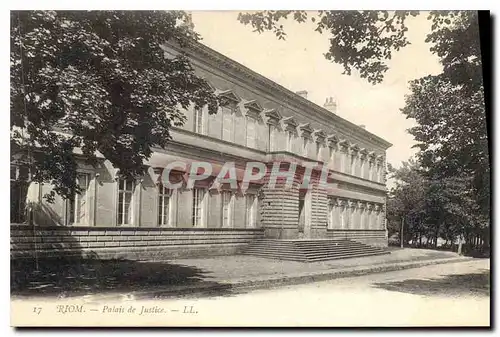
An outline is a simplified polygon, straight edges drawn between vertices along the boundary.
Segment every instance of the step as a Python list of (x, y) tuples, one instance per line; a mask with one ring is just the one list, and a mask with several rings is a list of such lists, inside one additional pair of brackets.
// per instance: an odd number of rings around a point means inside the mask
[(308, 261), (304, 258), (300, 257), (295, 257), (281, 256), (273, 255), (255, 254), (243, 254), (245, 255), (249, 255), (257, 257), (272, 259), (286, 260), (293, 261), (302, 262), (306, 262)]
[(304, 255), (308, 258), (312, 258), (326, 256), (348, 256), (352, 255), (369, 254), (377, 254), (382, 253), (384, 252), (374, 251), (357, 251), (355, 252), (344, 252), (325, 254), (323, 253), (313, 254)]
[(350, 258), (362, 257), (380, 255), (387, 254), (390, 252), (380, 252), (378, 253), (374, 253), (350, 254), (348, 255), (346, 254), (334, 256), (321, 256), (310, 258), (306, 258), (298, 256), (287, 256), (271, 254), (243, 254), (246, 255), (250, 255), (258, 257), (273, 259), (288, 260), (302, 262), (317, 262), (321, 261), (334, 260)]
[(346, 253), (351, 252), (380, 252), (384, 250), (376, 248), (350, 248), (334, 249), (312, 250), (308, 250), (294, 249), (284, 250), (276, 248), (260, 249), (253, 247), (251, 247), (244, 250), (244, 251), (249, 252), (258, 252), (262, 251), (279, 253), (283, 252), (292, 253), (298, 253), (306, 255), (315, 254), (341, 253), (346, 252)]
[(351, 258), (364, 257), (372, 256), (389, 254), (389, 252), (382, 252), (384, 253), (366, 254), (362, 254), (345, 256), (333, 257), (327, 257), (321, 258), (309, 259), (306, 261), (311, 262), (316, 262), (330, 260), (334, 260)]
[(346, 239), (308, 240), (289, 240), (267, 239), (259, 239), (249, 244), (240, 254), (245, 255), (250, 255), (264, 258), (308, 262), (332, 260), (376, 255), (391, 254), (382, 247), (376, 247), (356, 241)]
[(242, 253), (255, 254), (271, 254), (275, 255), (294, 256), (299, 256), (301, 257), (305, 255), (301, 254), (299, 253), (301, 252), (289, 251), (261, 251), (259, 250), (255, 251), (251, 250), (247, 250)]
[(384, 249), (380, 247), (366, 246), (351, 246), (347, 245), (343, 246), (323, 247), (306, 248), (300, 247), (287, 247), (265, 246), (253, 245), (244, 249), (249, 250), (261, 250), (284, 251), (300, 251), (306, 253), (310, 253), (336, 251), (343, 251), (362, 250), (379, 251), (383, 251)]
[(316, 247), (312, 248), (306, 247), (308, 248), (300, 247), (295, 248), (305, 252), (312, 251), (327, 250), (346, 249), (377, 249), (381, 250), (383, 249), (379, 247), (361, 246), (346, 246), (323, 247)]
[(301, 244), (296, 244), (297, 247), (302, 247), (306, 248), (315, 247), (332, 247), (349, 245), (350, 246), (372, 246), (370, 245), (353, 242), (340, 242), (342, 243), (338, 243), (318, 244), (309, 244), (305, 245)]
[(364, 254), (373, 254), (384, 253), (384, 251), (376, 250), (352, 250), (324, 252), (307, 253), (305, 254), (299, 251), (271, 251), (251, 250), (247, 250), (242, 253), (251, 254), (265, 254), (272, 255), (295, 256), (301, 256), (309, 258), (312, 258), (320, 256), (338, 256), (343, 255)]

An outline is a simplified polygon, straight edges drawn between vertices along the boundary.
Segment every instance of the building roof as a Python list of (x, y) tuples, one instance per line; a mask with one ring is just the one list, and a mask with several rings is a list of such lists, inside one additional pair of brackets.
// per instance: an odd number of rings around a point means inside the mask
[(351, 136), (353, 132), (360, 136), (362, 140), (369, 141), (377, 144), (386, 149), (393, 145), (384, 139), (349, 121), (310, 101), (305, 98), (273, 81), (230, 58), (199, 42), (192, 40), (183, 48), (171, 42), (164, 44), (176, 50), (184, 52), (191, 56), (197, 56), (206, 62), (212, 62), (220, 66), (224, 69), (229, 69), (240, 74), (267, 89), (278, 93), (287, 98), (287, 102), (295, 105), (301, 109), (307, 108), (307, 112), (312, 112), (326, 119), (330, 119), (336, 126), (340, 125), (345, 132)]

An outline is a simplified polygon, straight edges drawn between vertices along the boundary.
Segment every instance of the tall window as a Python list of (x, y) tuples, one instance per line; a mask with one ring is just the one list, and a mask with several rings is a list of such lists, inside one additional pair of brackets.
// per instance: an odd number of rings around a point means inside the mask
[(335, 149), (333, 147), (329, 146), (328, 149), (329, 154), (327, 155), (329, 156), (327, 166), (332, 169), (335, 168)]
[(202, 109), (195, 109), (194, 114), (194, 132), (202, 134), (204, 134), (204, 122), (203, 113)]
[(197, 188), (193, 189), (193, 200), (192, 219), (192, 223), (194, 227), (202, 227), (203, 223), (203, 201), (205, 194), (205, 190), (200, 188)]
[(330, 200), (328, 204), (328, 229), (332, 229), (334, 226), (334, 208), (335, 206), (333, 200)]
[(382, 227), (381, 222), (381, 210), (380, 208), (376, 208), (375, 212), (374, 223), (375, 221), (374, 228), (375, 229), (380, 229)]
[(256, 146), (256, 121), (253, 117), (249, 116), (247, 116), (247, 127), (246, 142), (246, 146), (248, 147), (255, 148)]
[(350, 165), (350, 170), (348, 171), (351, 175), (355, 175), (356, 159), (356, 155), (354, 152), (351, 156)]
[(275, 128), (273, 125), (269, 124), (268, 123), (269, 133), (269, 151), (275, 151)]
[(135, 183), (133, 180), (119, 179), (118, 204), (117, 215), (118, 213), (117, 222), (118, 225), (128, 225), (132, 224), (133, 220), (133, 193), (135, 189)]
[(170, 226), (170, 218), (171, 198), (171, 190), (167, 188), (162, 185), (158, 185), (158, 226)]
[(373, 209), (371, 206), (368, 210), (367, 217), (367, 228), (370, 229), (374, 229), (373, 222)]
[(375, 181), (378, 182), (382, 182), (381, 177), (381, 167), (379, 163), (377, 161), (376, 165), (375, 176)]
[(366, 224), (365, 221), (365, 215), (366, 211), (363, 205), (359, 209), (359, 227), (360, 229), (364, 229)]
[(351, 162), (348, 150), (347, 149), (342, 153), (343, 163), (343, 173), (350, 174)]
[(257, 215), (257, 199), (255, 195), (251, 194), (247, 194), (246, 197), (246, 204), (247, 224), (246, 228), (254, 228), (256, 227)]
[(346, 206), (345, 205), (341, 205), (340, 210), (340, 220), (341, 228), (343, 229), (347, 228), (346, 210)]
[(222, 139), (226, 141), (234, 142), (234, 115), (232, 109), (228, 107), (222, 107)]
[(289, 152), (293, 152), (293, 135), (292, 131), (286, 131), (287, 139), (287, 141), (286, 146), (287, 146), (286, 150)]
[(10, 167), (10, 196), (11, 208), (10, 219), (11, 223), (22, 223), (26, 221), (26, 214), (25, 209), (26, 203), (26, 199), (28, 187), (27, 181), (28, 175), (28, 170), (18, 166), (12, 165)]
[(78, 173), (77, 176), (76, 181), (81, 190), (80, 194), (77, 193), (76, 192), (72, 199), (66, 200), (66, 225), (83, 224), (89, 224), (89, 209), (88, 194), (90, 179), (90, 175), (86, 173)]
[(232, 208), (233, 202), (233, 196), (232, 192), (228, 191), (224, 191), (223, 193), (222, 191), (222, 223), (223, 227), (228, 227), (228, 228), (232, 227), (232, 220), (233, 206)]

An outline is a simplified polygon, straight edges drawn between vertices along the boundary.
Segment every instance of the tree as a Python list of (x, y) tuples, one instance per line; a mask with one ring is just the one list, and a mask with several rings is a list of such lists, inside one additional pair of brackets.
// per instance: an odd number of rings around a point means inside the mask
[(428, 76), (411, 82), (410, 87), (412, 93), (406, 97), (406, 104), (402, 111), (407, 117), (415, 119), (418, 125), (407, 130), (414, 137), (420, 150), (418, 154), (422, 160), (422, 164), (435, 179), (443, 179), (447, 177), (472, 177), (470, 183), (475, 195), (475, 199), (483, 214), (489, 214), (489, 177), (490, 173), (489, 164), (489, 156), (483, 90), (478, 90), (471, 94), (465, 94), (464, 87), (455, 85), (439, 76)]
[[(261, 33), (272, 30), (279, 39), (286, 39), (286, 32), (281, 22), (292, 15), (294, 20), (300, 23), (311, 21), (316, 26), (315, 31), (321, 34), (329, 34), (330, 48), (323, 54), (327, 60), (343, 65), (345, 74), (350, 75), (353, 69), (359, 71), (361, 77), (374, 84), (381, 82), (388, 67), (385, 61), (390, 60), (393, 54), (410, 43), (406, 36), (408, 29), (406, 23), (408, 18), (418, 16), (420, 11), (338, 11), (332, 10), (309, 13), (305, 11), (262, 11), (250, 13), (239, 13), (238, 20), (243, 24), (252, 26), (255, 32)], [(432, 21), (432, 28), (427, 37), (426, 41), (433, 44), (431, 51), (440, 57), (444, 67), (444, 75), (451, 79), (453, 83), (463, 83), (464, 78), (471, 78), (469, 85), (476, 87), (482, 85), (481, 70), (481, 62), (477, 18), (477, 12), (471, 11), (430, 11), (427, 19)]]
[(144, 174), (143, 161), (151, 156), (153, 146), (165, 147), (170, 139), (170, 127), (184, 124), (185, 117), (182, 111), (192, 105), (198, 108), (208, 105), (209, 113), (216, 113), (218, 102), (212, 90), (205, 80), (198, 78), (185, 55), (166, 59), (161, 44), (171, 40), (183, 45), (186, 41), (199, 38), (192, 30), (190, 18), (184, 11), (11, 11), (11, 153), (14, 158), (29, 163), (31, 182), (47, 182), (53, 185), (53, 191), (47, 196), (50, 200), (56, 193), (68, 198), (79, 192), (75, 177), (77, 165), (74, 153), (79, 150), (89, 162), (94, 163), (98, 152), (110, 161), (126, 178)]
[(407, 162), (403, 162), (401, 168), (397, 169), (390, 167), (389, 171), (391, 178), (395, 180), (395, 185), (390, 191), (387, 204), (388, 219), (393, 233), (400, 233), (402, 219), (404, 219), (405, 226), (404, 231), (404, 237), (405, 243), (412, 239), (415, 241), (427, 233), (424, 231), (426, 210), (425, 209), (425, 198), (427, 191), (428, 183), (422, 173), (420, 163), (412, 159)]

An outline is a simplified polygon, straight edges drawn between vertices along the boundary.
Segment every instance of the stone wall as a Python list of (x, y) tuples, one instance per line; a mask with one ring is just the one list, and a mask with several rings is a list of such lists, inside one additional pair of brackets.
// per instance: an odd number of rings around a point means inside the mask
[[(299, 189), (301, 181), (298, 174), (295, 175), (292, 186), (286, 186), (286, 179), (279, 176), (281, 173), (276, 174), (276, 185), (272, 188), (267, 184), (272, 174), (268, 174), (264, 179), (265, 183), (262, 188), (263, 196), (260, 213), (261, 219), (261, 226), (265, 228), (265, 235), (267, 238), (284, 239), (293, 239), (298, 237), (298, 223)], [(282, 164), (282, 171), (289, 170), (289, 165)], [(271, 164), (268, 168), (268, 172), (271, 172)]]
[(347, 239), (360, 242), (366, 244), (373, 246), (382, 247), (387, 247), (388, 245), (386, 230), (355, 230), (351, 229), (347, 230), (337, 229), (331, 229), (327, 231), (327, 237), (334, 239)]
[(93, 255), (102, 258), (149, 259), (168, 259), (178, 257), (188, 257), (235, 254), (252, 241), (263, 237), (263, 229), (215, 228), (161, 228), (85, 227), (31, 227), (20, 225), (11, 225), (11, 258), (33, 257), (36, 250), (38, 257), (78, 255), (84, 256)]

